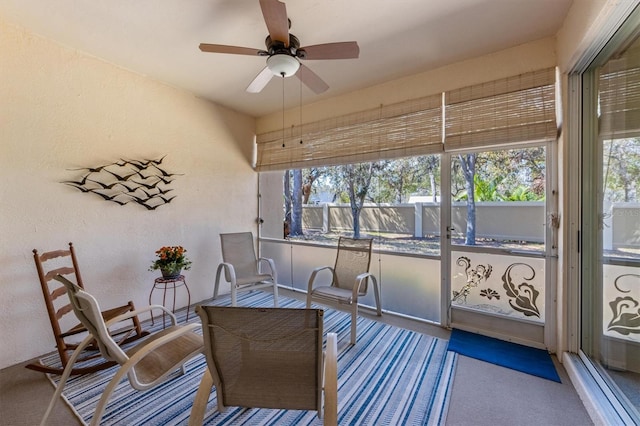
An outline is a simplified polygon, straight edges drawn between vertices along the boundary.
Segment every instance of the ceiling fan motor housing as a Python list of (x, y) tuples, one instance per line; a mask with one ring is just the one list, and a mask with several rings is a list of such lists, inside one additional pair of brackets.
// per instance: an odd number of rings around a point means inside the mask
[(290, 46), (286, 47), (283, 42), (276, 40), (272, 40), (271, 36), (268, 35), (265, 40), (265, 44), (269, 55), (282, 54), (286, 54), (303, 59), (306, 57), (306, 53), (304, 49), (300, 49), (300, 42), (298, 38), (294, 35), (290, 33), (289, 36), (289, 45)]

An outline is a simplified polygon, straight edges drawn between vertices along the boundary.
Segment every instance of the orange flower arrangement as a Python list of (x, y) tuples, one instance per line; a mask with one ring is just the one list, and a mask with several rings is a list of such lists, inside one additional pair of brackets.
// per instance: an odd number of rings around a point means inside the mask
[(178, 273), (181, 269), (189, 270), (191, 266), (192, 262), (187, 258), (185, 254), (188, 251), (181, 246), (164, 246), (155, 252), (155, 253), (158, 258), (151, 265), (150, 270), (156, 270), (158, 269), (172, 273)]

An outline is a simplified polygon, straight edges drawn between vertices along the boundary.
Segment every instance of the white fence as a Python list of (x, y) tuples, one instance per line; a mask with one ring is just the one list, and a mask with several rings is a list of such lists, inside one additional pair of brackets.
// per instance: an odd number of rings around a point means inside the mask
[[(544, 242), (545, 228), (547, 224), (544, 202), (476, 202), (476, 237), (500, 240), (532, 242)], [(366, 204), (360, 215), (361, 231), (411, 235), (416, 237), (435, 236), (440, 235), (440, 203), (417, 203), (413, 204)], [(604, 249), (633, 248), (640, 248), (640, 229), (638, 225), (640, 216), (640, 203), (617, 203), (610, 206), (604, 220)], [(349, 205), (345, 204), (324, 203), (319, 205), (303, 205), (303, 228), (318, 230), (324, 232), (347, 231), (352, 230), (352, 213)], [(466, 229), (466, 203), (453, 203), (452, 208), (452, 226), (454, 236), (462, 237)]]

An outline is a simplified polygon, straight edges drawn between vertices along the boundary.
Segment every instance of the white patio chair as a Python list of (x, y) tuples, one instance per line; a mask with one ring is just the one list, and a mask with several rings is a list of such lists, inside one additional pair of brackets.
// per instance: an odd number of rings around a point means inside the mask
[[(338, 248), (334, 267), (328, 266), (318, 267), (313, 270), (309, 280), (306, 301), (306, 307), (310, 309), (312, 300), (325, 301), (350, 305), (351, 311), (351, 320), (350, 343), (355, 345), (357, 337), (357, 327), (358, 297), (366, 296), (368, 289), (368, 282), (371, 281), (374, 291), (377, 313), (378, 317), (382, 315), (379, 290), (377, 280), (374, 275), (369, 272), (371, 255), (372, 239), (358, 239), (339, 237)], [(317, 285), (316, 280), (318, 273), (324, 270), (330, 271), (332, 275), (330, 285)]]
[[(55, 279), (63, 283), (66, 288), (71, 304), (76, 315), (89, 332), (88, 336), (78, 345), (68, 362), (42, 421), (40, 425), (45, 425), (49, 416), (61, 394), (75, 362), (85, 347), (95, 340), (103, 357), (108, 360), (115, 362), (121, 366), (108, 384), (100, 398), (91, 421), (91, 426), (99, 424), (110, 396), (123, 377), (127, 375), (129, 382), (134, 389), (142, 391), (147, 390), (165, 381), (170, 374), (179, 369), (184, 374), (184, 363), (203, 352), (203, 338), (194, 331), (201, 327), (199, 323), (178, 326), (175, 317), (170, 310), (158, 305), (153, 305), (121, 315), (105, 323), (102, 317), (98, 303), (94, 297), (61, 275), (56, 275)], [(172, 326), (153, 334), (142, 340), (130, 349), (124, 350), (113, 340), (107, 327), (129, 317), (153, 309), (162, 309), (172, 318)]]
[[(228, 233), (220, 234), (223, 262), (217, 268), (213, 298), (216, 299), (218, 295), (219, 285), (222, 271), (224, 270), (225, 279), (230, 285), (232, 306), (237, 306), (237, 293), (243, 291), (250, 291), (263, 288), (272, 287), (274, 299), (274, 306), (278, 308), (278, 294), (277, 273), (274, 260), (262, 257), (257, 258), (254, 249), (253, 234), (249, 232), (241, 232), (239, 233)], [(262, 265), (269, 268), (262, 273)]]
[(204, 306), (196, 306), (196, 312), (201, 316), (207, 366), (196, 395), (189, 421), (189, 426), (199, 426), (203, 424), (203, 418), (212, 387), (216, 387), (218, 411), (224, 412), (227, 406), (318, 411), (318, 418), (324, 418), (324, 425), (337, 425), (337, 337), (335, 333), (327, 333), (326, 348), (323, 352), (323, 310), (317, 309), (263, 308)]

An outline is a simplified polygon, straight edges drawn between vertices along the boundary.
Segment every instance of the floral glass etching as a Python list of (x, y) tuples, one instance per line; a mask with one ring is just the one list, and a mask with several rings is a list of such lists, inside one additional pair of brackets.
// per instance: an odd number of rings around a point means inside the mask
[(539, 323), (544, 323), (544, 300), (545, 296), (544, 281), (544, 258), (526, 258), (501, 254), (452, 252), (452, 305), (510, 317), (526, 319)]

